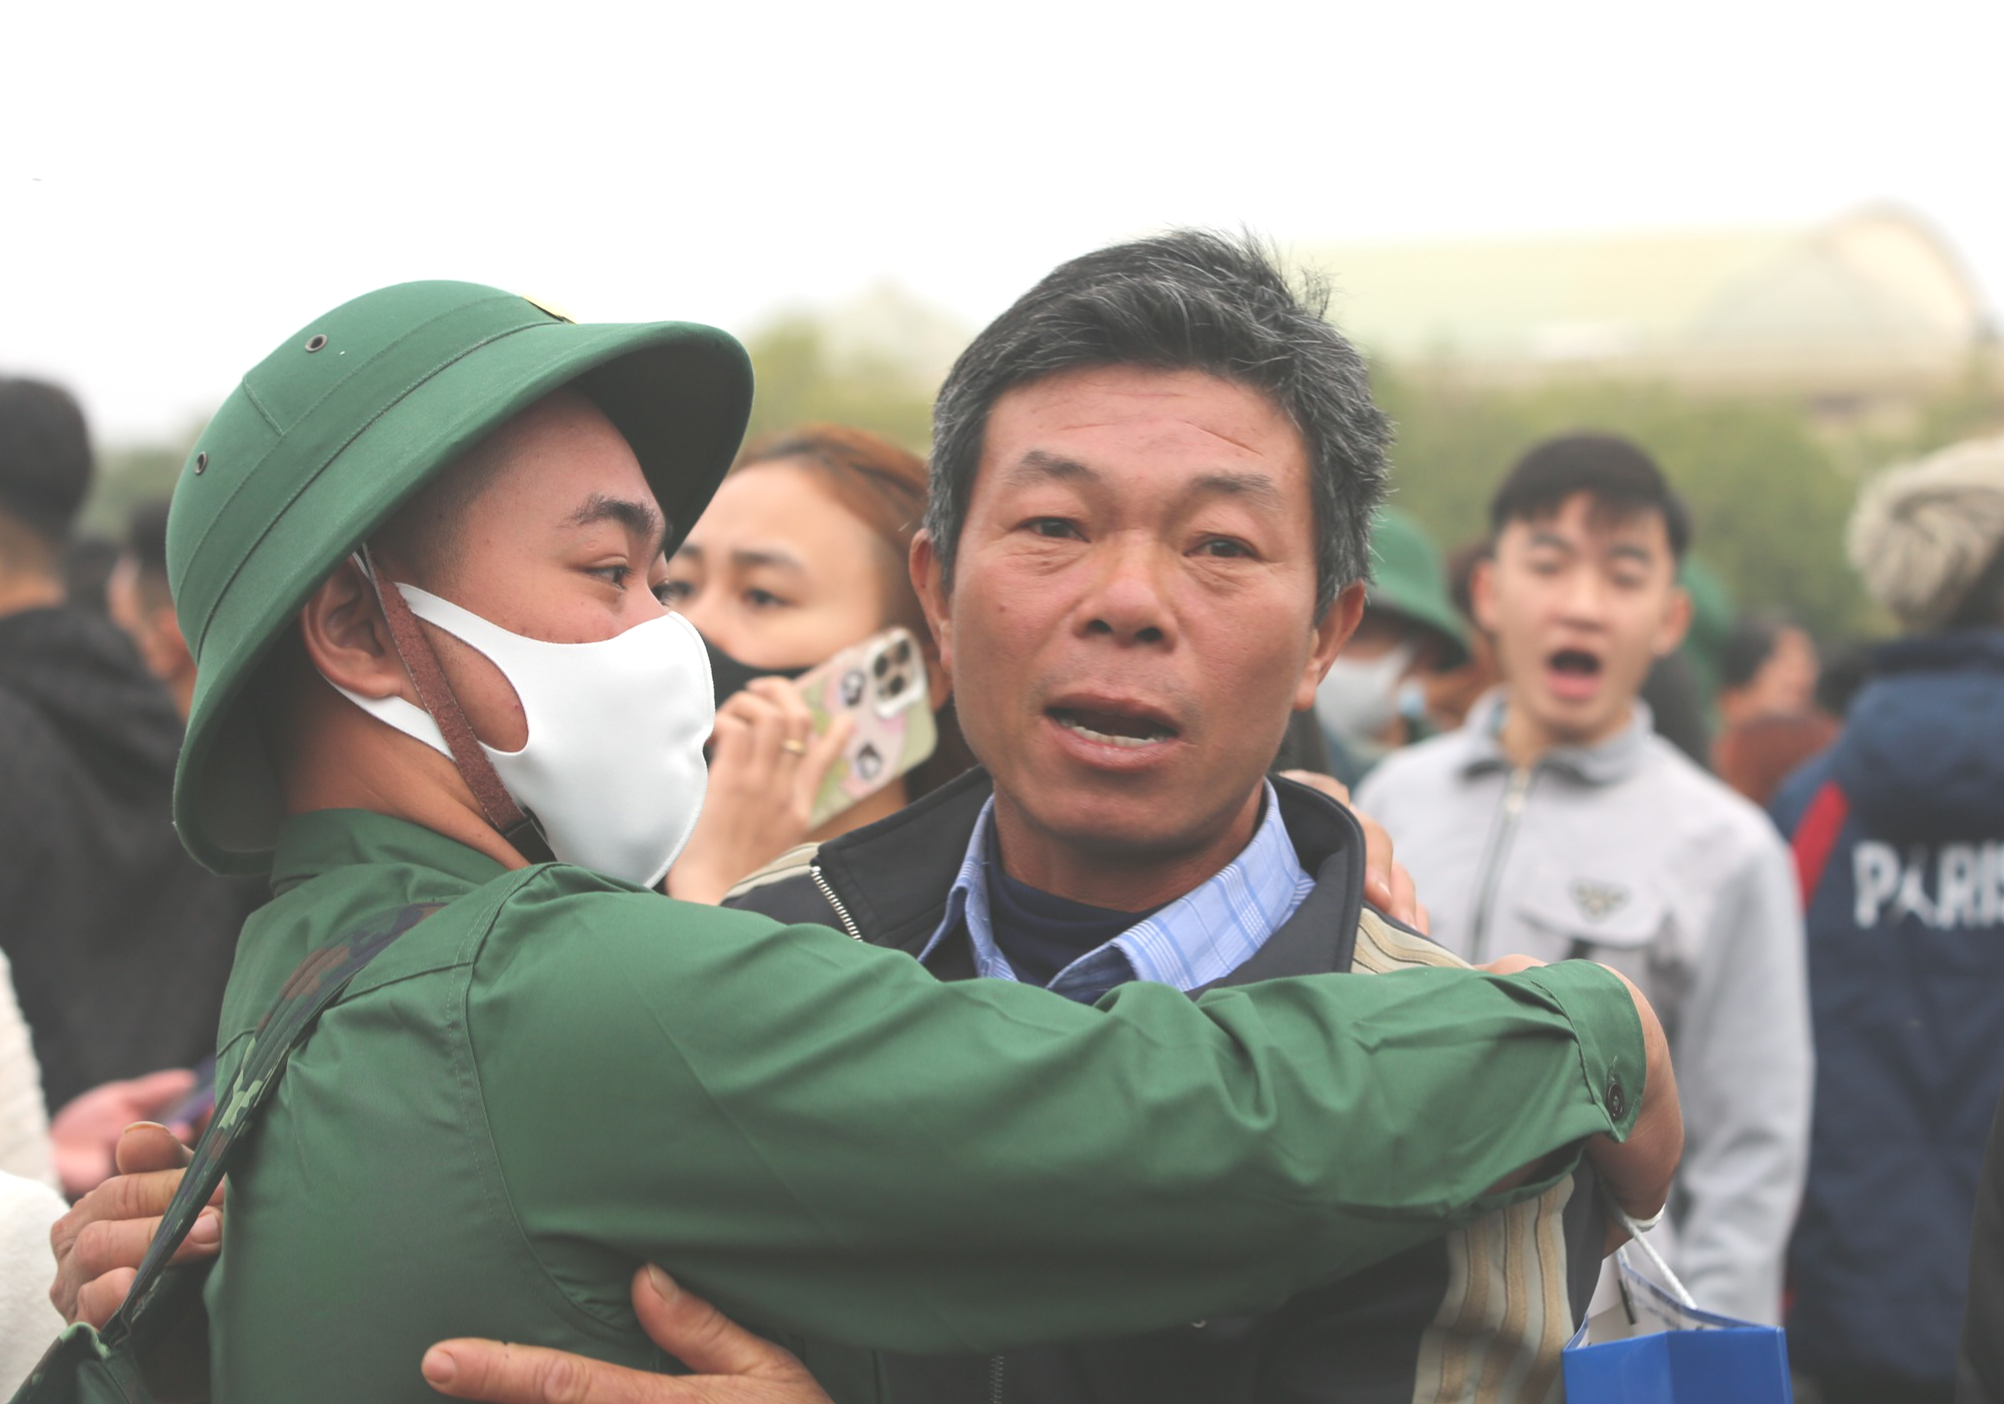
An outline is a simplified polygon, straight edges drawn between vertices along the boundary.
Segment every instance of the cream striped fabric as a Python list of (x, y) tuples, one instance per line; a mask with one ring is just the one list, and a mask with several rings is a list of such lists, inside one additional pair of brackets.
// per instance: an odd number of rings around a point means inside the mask
[(765, 886), (804, 874), (812, 867), (818, 855), (819, 842), (806, 842), (786, 851), (733, 886), (724, 898), (725, 903)]
[[(1568, 1297), (1563, 1215), (1575, 1187), (1568, 1177), (1536, 1199), (1515, 1205), (1445, 1236), (1450, 1278), (1440, 1308), (1423, 1335), (1413, 1396), (1414, 1404), (1554, 1404), (1563, 1398), (1559, 1355), (1574, 1329)], [(1367, 908), (1359, 924), (1353, 969), (1373, 973), (1423, 966), (1462, 966), (1466, 963), (1437, 945), (1395, 927)]]

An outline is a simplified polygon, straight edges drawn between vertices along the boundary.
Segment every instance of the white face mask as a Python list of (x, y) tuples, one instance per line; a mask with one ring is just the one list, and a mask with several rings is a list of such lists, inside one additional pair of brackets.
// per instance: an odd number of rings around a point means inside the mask
[[(420, 588), (400, 586), (413, 615), (448, 632), (488, 658), (513, 687), (525, 714), (529, 736), (521, 749), (511, 753), (482, 746), (507, 792), (535, 818), (556, 858), (647, 888), (659, 883), (686, 842), (702, 806), (708, 777), (703, 751), (714, 724), (715, 707), (707, 654), (697, 630), (681, 615), (670, 613), (600, 642), (559, 644), (522, 637)], [(433, 717), (401, 697), (371, 698), (335, 686), (376, 718), (450, 757), (450, 751)]]
[(1381, 732), (1398, 716), (1401, 683), (1417, 654), (1417, 644), (1407, 639), (1374, 660), (1356, 660), (1339, 655), (1318, 687), (1314, 711), (1323, 727), (1347, 746), (1372, 746)]

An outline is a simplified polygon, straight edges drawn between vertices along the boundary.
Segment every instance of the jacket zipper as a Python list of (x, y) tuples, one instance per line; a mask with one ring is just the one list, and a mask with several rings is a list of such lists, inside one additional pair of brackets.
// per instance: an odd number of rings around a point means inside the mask
[(1500, 883), (1502, 863), (1524, 809), (1533, 772), (1530, 766), (1513, 769), (1503, 800), (1502, 816), (1490, 843), (1477, 893), (1477, 901), (1471, 924), (1471, 964), (1479, 964), (1488, 958), (1486, 944), (1493, 906)]
[(863, 940), (862, 934), (845, 906), (824, 877), (819, 865), (811, 865), (807, 871), (811, 879), (837, 915), (848, 935), (858, 942)]
[(990, 1357), (988, 1374), (989, 1390), (989, 1404), (1003, 1404), (1006, 1355), (998, 1354)]

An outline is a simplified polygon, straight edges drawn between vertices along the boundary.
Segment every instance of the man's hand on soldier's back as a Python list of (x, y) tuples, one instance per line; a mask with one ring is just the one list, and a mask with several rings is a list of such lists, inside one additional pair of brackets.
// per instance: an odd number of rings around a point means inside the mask
[(709, 1303), (680, 1288), (664, 1271), (651, 1265), (636, 1272), (631, 1289), (632, 1307), (650, 1339), (696, 1373), (672, 1377), (627, 1369), (567, 1353), (488, 1340), (456, 1339), (439, 1343), (426, 1353), (422, 1368), (425, 1379), (442, 1394), (496, 1404), (828, 1404), (828, 1396), (794, 1355), (734, 1324)]

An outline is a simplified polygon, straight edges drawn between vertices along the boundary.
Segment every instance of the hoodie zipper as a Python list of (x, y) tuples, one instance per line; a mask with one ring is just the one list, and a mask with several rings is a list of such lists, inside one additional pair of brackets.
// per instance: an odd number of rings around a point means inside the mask
[(1501, 818), (1491, 839), (1477, 892), (1477, 901), (1471, 924), (1471, 963), (1479, 964), (1488, 958), (1486, 943), (1493, 905), (1500, 882), (1502, 865), (1525, 806), (1533, 769), (1528, 766), (1513, 770), (1504, 795)]
[(819, 865), (811, 865), (808, 870), (810, 878), (835, 912), (849, 936), (859, 942), (863, 940), (862, 934), (845, 906), (825, 878)]
[(1003, 1404), (1006, 1355), (998, 1354), (989, 1358), (988, 1382), (989, 1386), (989, 1404)]

